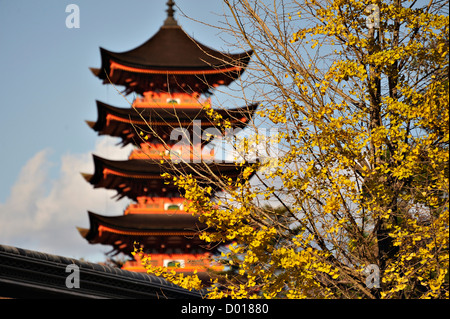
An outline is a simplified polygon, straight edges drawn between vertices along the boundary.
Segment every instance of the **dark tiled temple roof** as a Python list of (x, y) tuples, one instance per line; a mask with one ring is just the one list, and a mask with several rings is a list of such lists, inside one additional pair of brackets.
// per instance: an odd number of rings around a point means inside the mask
[[(200, 291), (189, 291), (170, 283), (162, 278), (151, 275), (123, 270), (116, 268), (88, 262), (5, 245), (0, 245), (0, 297), (25, 298), (139, 298), (168, 299), (203, 298)], [(80, 288), (68, 288), (65, 281), (72, 271), (65, 272), (68, 265), (75, 265), (79, 268)]]

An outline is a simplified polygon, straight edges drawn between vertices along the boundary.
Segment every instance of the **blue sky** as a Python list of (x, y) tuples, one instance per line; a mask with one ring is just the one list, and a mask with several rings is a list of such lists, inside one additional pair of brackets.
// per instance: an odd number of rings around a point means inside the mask
[[(117, 202), (110, 199), (114, 192), (93, 188), (81, 178), (80, 172), (93, 172), (91, 153), (113, 159), (125, 159), (131, 149), (120, 149), (114, 145), (119, 141), (109, 137), (99, 137), (86, 125), (85, 120), (97, 119), (95, 100), (126, 108), (127, 104), (112, 86), (106, 86), (90, 72), (89, 67), (100, 67), (99, 47), (118, 52), (129, 50), (141, 44), (158, 31), (166, 16), (166, 0), (137, 1), (97, 0), (63, 1), (59, 0), (25, 1), (0, 0), (0, 243), (76, 258), (86, 258), (92, 261), (102, 260), (103, 254), (108, 248), (97, 245), (91, 246), (79, 235), (75, 227), (89, 227), (87, 210), (106, 215), (120, 215), (128, 202), (124, 200)], [(193, 0), (176, 0), (177, 4), (186, 16), (213, 25), (220, 25), (225, 9), (221, 1)], [(175, 17), (186, 32), (202, 43), (218, 50), (228, 50), (219, 31), (184, 17), (177, 8)], [(80, 28), (66, 28), (66, 6), (72, 3), (78, 5), (80, 12)]]

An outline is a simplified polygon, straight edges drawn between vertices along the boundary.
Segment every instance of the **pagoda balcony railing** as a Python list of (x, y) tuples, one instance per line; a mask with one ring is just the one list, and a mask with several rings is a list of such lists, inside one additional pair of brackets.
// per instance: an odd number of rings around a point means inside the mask
[[(154, 267), (165, 267), (170, 270), (174, 270), (178, 272), (192, 272), (196, 270), (199, 272), (205, 271), (209, 269), (217, 271), (223, 270), (223, 266), (211, 260), (209, 252), (202, 254), (150, 254), (150, 265)], [(145, 269), (141, 262), (140, 258), (135, 255), (136, 260), (126, 262), (122, 268), (122, 269), (141, 272), (146, 270)]]
[(205, 104), (211, 105), (211, 98), (203, 98), (197, 93), (192, 94), (176, 92), (172, 93), (156, 93), (152, 91), (144, 92), (144, 97), (137, 97), (133, 103), (133, 107), (138, 108), (152, 107), (187, 108), (197, 107), (201, 109)]
[(137, 198), (138, 203), (133, 203), (129, 205), (126, 209), (124, 213), (125, 215), (130, 214), (138, 214), (161, 213), (184, 213), (184, 204), (186, 200), (181, 197), (147, 197), (143, 196)]
[(162, 144), (143, 142), (145, 143), (141, 143), (141, 148), (133, 150), (130, 155), (128, 159), (154, 159), (152, 160), (170, 159), (174, 161), (189, 161), (193, 160), (200, 159), (209, 161), (215, 159), (215, 154), (214, 149), (202, 150), (201, 143), (196, 146), (188, 145), (179, 145), (167, 146), (171, 149), (169, 149)]

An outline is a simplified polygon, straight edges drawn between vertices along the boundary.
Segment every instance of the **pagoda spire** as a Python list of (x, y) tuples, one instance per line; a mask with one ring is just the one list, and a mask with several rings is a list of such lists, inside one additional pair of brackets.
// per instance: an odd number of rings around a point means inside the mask
[(176, 26), (178, 25), (176, 20), (174, 19), (174, 15), (175, 9), (174, 11), (173, 7), (175, 4), (173, 0), (168, 0), (167, 4), (168, 8), (166, 11), (168, 14), (167, 18), (164, 22), (164, 26)]

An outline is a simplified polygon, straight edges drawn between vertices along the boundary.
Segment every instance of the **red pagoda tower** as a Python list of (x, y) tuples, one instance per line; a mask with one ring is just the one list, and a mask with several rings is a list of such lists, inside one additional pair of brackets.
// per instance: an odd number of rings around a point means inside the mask
[[(95, 168), (94, 174), (83, 174), (84, 178), (96, 188), (115, 189), (119, 198), (128, 197), (132, 202), (120, 216), (102, 216), (89, 211), (90, 229), (78, 228), (81, 235), (91, 244), (112, 245), (111, 255), (122, 253), (131, 256), (135, 240), (140, 243), (145, 253), (150, 254), (154, 266), (174, 267), (175, 271), (190, 273), (196, 270), (201, 276), (209, 265), (208, 257), (216, 252), (217, 247), (211, 247), (198, 238), (198, 231), (206, 227), (196, 217), (183, 211), (184, 198), (178, 187), (165, 181), (161, 175), (165, 171), (173, 172), (178, 169), (197, 177), (200, 184), (212, 187), (214, 191), (220, 191), (216, 185), (200, 178), (197, 171), (206, 165), (215, 175), (233, 179), (241, 174), (245, 166), (238, 166), (233, 163), (217, 163), (211, 160), (215, 154), (198, 154), (195, 150), (203, 151), (208, 142), (199, 138), (197, 144), (188, 144), (188, 152), (178, 149), (178, 140), (170, 139), (173, 129), (179, 129), (190, 137), (200, 134), (206, 129), (214, 126), (205, 106), (210, 104), (211, 89), (220, 85), (228, 85), (238, 78), (244, 71), (251, 57), (252, 51), (236, 54), (229, 54), (216, 51), (198, 42), (187, 35), (174, 19), (173, 0), (168, 0), (168, 16), (163, 25), (155, 35), (138, 47), (126, 52), (116, 53), (100, 48), (102, 65), (100, 69), (90, 69), (105, 84), (124, 85), (126, 94), (134, 92), (139, 95), (134, 101), (131, 108), (119, 108), (97, 101), (98, 118), (96, 122), (87, 122), (89, 126), (99, 134), (119, 137), (123, 146), (132, 143), (135, 147), (128, 160), (115, 161), (93, 156)], [(235, 109), (216, 111), (234, 127), (245, 127), (252, 117), (257, 104)], [(129, 261), (122, 268), (135, 271), (145, 271), (138, 261)], [(195, 132), (197, 126), (200, 132)]]

